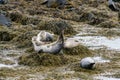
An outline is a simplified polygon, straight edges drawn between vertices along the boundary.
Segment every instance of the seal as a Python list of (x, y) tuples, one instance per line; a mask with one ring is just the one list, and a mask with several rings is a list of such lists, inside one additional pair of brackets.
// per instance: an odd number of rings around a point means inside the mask
[(68, 38), (64, 43), (64, 48), (72, 48), (80, 45), (80, 44), (79, 40), (77, 40), (74, 38)]
[(47, 7), (59, 7), (63, 8), (66, 3), (66, 0), (44, 0), (46, 1), (42, 3), (42, 5), (46, 4)]
[(37, 44), (36, 37), (32, 37), (32, 41), (34, 48), (35, 51), (39, 53), (39, 52), (42, 53), (40, 52), (49, 53), (59, 53), (63, 47), (64, 46), (64, 42), (63, 31), (62, 31), (59, 36), (57, 40), (57, 41), (54, 42), (49, 44), (45, 44), (37, 45), (36, 42)]
[(38, 46), (43, 45), (49, 43), (47, 42), (37, 41), (37, 36), (33, 36), (32, 39), (32, 41), (35, 41), (35, 44)]
[(88, 69), (92, 69), (94, 64), (95, 64), (95, 63), (94, 59), (90, 57), (85, 57), (87, 58), (83, 58), (80, 62), (80, 66), (83, 68)]
[(40, 42), (43, 41), (41, 42), (46, 42), (53, 41), (53, 36), (55, 35), (45, 31), (40, 31), (40, 33), (38, 33), (36, 41)]
[(120, 10), (117, 5), (112, 1), (114, 0), (108, 0), (108, 4), (109, 8), (113, 11), (120, 11)]

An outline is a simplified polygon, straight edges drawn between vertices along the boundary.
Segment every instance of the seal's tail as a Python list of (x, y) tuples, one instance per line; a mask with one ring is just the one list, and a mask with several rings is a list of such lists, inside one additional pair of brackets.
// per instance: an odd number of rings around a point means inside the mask
[(57, 42), (59, 42), (63, 44), (64, 44), (64, 31), (63, 29), (60, 33), (59, 37)]

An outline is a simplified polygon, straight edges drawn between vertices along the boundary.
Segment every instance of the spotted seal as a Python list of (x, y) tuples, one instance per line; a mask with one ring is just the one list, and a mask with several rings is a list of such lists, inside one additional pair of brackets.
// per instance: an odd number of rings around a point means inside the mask
[(74, 38), (69, 38), (65, 41), (64, 42), (64, 48), (72, 48), (80, 45), (80, 41)]
[(58, 41), (52, 42), (54, 43), (46, 44), (36, 45), (36, 41), (37, 43), (36, 38), (37, 37), (32, 37), (32, 41), (34, 48), (35, 51), (38, 52), (51, 53), (59, 53), (63, 47), (64, 44), (63, 31), (62, 31), (59, 36), (57, 40)]
[(40, 42), (43, 41), (41, 42), (46, 42), (53, 41), (53, 36), (55, 35), (45, 31), (39, 31), (41, 32), (37, 34), (37, 38), (36, 41)]
[(90, 57), (85, 57), (87, 58), (83, 58), (80, 62), (80, 66), (83, 68), (88, 69), (92, 69), (94, 64), (95, 64), (95, 63), (94, 59)]

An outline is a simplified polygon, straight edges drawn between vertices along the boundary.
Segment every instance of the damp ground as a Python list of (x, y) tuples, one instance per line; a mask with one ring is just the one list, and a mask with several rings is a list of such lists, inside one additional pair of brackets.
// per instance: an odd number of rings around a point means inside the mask
[[(119, 80), (120, 78), (120, 62), (119, 64), (120, 57), (119, 59), (120, 53), (120, 46), (119, 40), (120, 40), (119, 36), (114, 37), (110, 37), (99, 35), (97, 36), (98, 33), (97, 33), (100, 29), (100, 27), (96, 33), (94, 32), (95, 35), (93, 35), (92, 28), (90, 30), (89, 28), (89, 33), (84, 32), (84, 28), (83, 30), (82, 28), (83, 32), (81, 30), (80, 33), (73, 36), (72, 38), (78, 39), (80, 42), (82, 44), (91, 49), (94, 54), (93, 56), (89, 56), (94, 58), (97, 64), (95, 65), (95, 69), (91, 70), (87, 70), (80, 68), (79, 63), (80, 60), (78, 56), (74, 56), (75, 59), (78, 60), (73, 62), (59, 67), (57, 66), (46, 67), (44, 66), (35, 66), (33, 67), (21, 65), (18, 64), (18, 57), (25, 53), (25, 48), (24, 50), (22, 49), (16, 48), (14, 44), (9, 44), (1, 43), (0, 46), (1, 47), (0, 54), (0, 78), (4, 80), (42, 80), (80, 80), (80, 79), (85, 80), (89, 78), (89, 80), (110, 80)], [(88, 29), (87, 27), (86, 29)], [(87, 55), (86, 57), (88, 57)]]
[[(48, 8), (44, 5), (39, 4), (43, 1), (41, 0), (29, 0), (31, 1), (25, 0), (15, 0), (9, 0), (14, 2), (13, 3), (2, 5), (0, 5), (0, 10), (7, 13), (6, 14), (7, 16), (11, 18), (13, 25), (9, 28), (5, 26), (0, 26), (0, 80), (120, 80), (120, 28), (120, 24), (119, 20), (118, 13), (110, 10), (107, 5), (107, 1), (102, 0), (97, 3), (96, 4), (96, 0), (90, 0), (86, 2), (85, 0), (67, 0), (71, 3), (65, 7), (65, 9), (52, 8)], [(67, 28), (67, 30), (65, 30), (65, 38), (69, 38), (68, 37), (77, 39), (80, 43), (80, 45), (83, 45), (82, 49), (78, 50), (79, 48), (74, 49), (78, 55), (79, 51), (83, 53), (87, 53), (87, 54), (81, 54), (82, 56), (73, 54), (69, 55), (68, 56), (69, 52), (65, 53), (63, 53), (66, 61), (66, 57), (69, 61), (71, 61), (66, 64), (59, 65), (45, 66), (46, 65), (29, 66), (29, 65), (34, 64), (35, 64), (32, 58), (36, 58), (35, 55), (37, 55), (33, 50), (32, 52), (33, 47), (31, 41), (31, 37), (34, 36), (42, 30), (45, 30), (51, 32), (55, 34), (55, 36), (58, 36), (59, 32), (58, 27), (62, 26)], [(90, 70), (82, 69), (79, 64), (80, 60), (84, 57), (92, 57), (95, 59), (96, 63), (94, 67), (94, 69)], [(29, 62), (33, 62), (28, 65), (26, 64), (19, 64), (19, 57), (20, 57), (25, 54), (29, 55), (33, 55), (32, 56), (28, 56), (25, 63), (27, 62), (27, 59), (29, 59)], [(50, 62), (54, 62), (54, 63), (58, 62), (54, 55), (47, 55), (47, 57), (51, 57), (54, 61), (49, 60)], [(58, 57), (60, 62), (62, 58), (57, 56), (57, 59)], [(45, 54), (42, 58), (47, 59)], [(88, 53), (91, 52), (94, 54), (90, 55)], [(39, 61), (39, 58), (38, 60), (39, 54), (36, 59)], [(48, 60), (44, 60), (45, 63)], [(91, 50), (89, 51), (86, 50)]]

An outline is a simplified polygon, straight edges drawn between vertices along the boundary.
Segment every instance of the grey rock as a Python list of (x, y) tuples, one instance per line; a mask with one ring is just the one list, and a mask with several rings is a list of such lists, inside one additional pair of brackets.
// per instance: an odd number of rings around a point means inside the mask
[(0, 4), (7, 4), (8, 2), (8, 0), (0, 0)]
[(66, 0), (44, 0), (46, 1), (41, 4), (46, 4), (47, 7), (58, 7), (63, 8), (66, 3)]
[(4, 15), (2, 14), (0, 14), (0, 25), (6, 26), (10, 27), (11, 25), (12, 24), (10, 19)]

